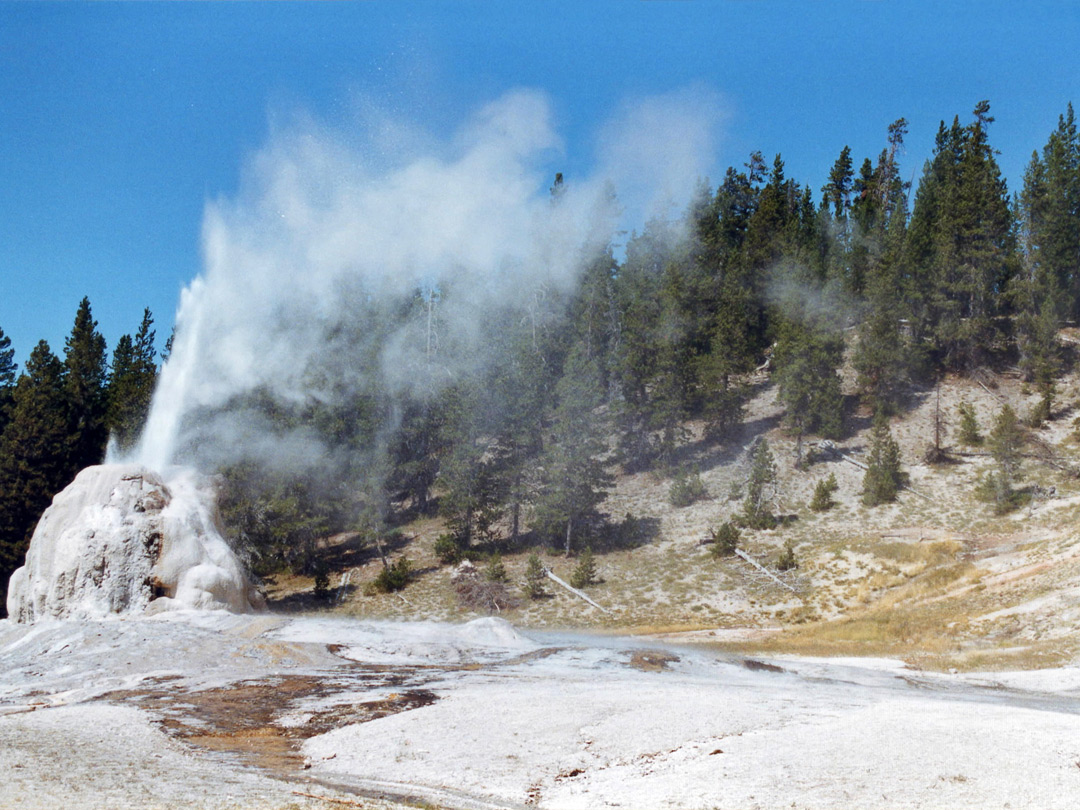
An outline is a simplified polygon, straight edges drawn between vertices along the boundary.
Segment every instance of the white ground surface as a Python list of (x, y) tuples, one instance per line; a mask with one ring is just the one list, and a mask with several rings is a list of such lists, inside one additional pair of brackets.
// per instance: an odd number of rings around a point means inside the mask
[[(661, 649), (646, 641), (520, 632), (496, 618), (463, 625), (367, 623), (357, 621), (182, 613), (137, 620), (59, 621), (29, 626), (0, 624), (0, 808), (99, 807), (277, 808), (307, 802), (292, 792), (340, 789), (418, 796), (450, 807), (639, 808), (1075, 808), (1080, 802), (1080, 669), (975, 676), (920, 674), (891, 661), (777, 659), (765, 668), (700, 649), (662, 648), (672, 658), (663, 669), (645, 670), (630, 666), (634, 651)], [(271, 773), (172, 738), (158, 725), (162, 713), (107, 693), (152, 685), (176, 694), (169, 716), (182, 716), (189, 692), (312, 674), (335, 685), (317, 697), (283, 699), (274, 709), (276, 724), (298, 730), (332, 708), (344, 723), (302, 743), (311, 768), (291, 774)], [(365, 722), (349, 722), (364, 705), (388, 705), (404, 689), (433, 692), (434, 703)], [(407, 675), (404, 686), (379, 685), (369, 677), (375, 672)], [(238, 699), (236, 713), (252, 710)]]

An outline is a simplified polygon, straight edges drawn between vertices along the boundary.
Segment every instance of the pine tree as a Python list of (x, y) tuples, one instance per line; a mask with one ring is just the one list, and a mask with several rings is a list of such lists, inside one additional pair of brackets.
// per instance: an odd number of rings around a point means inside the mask
[(83, 298), (79, 306), (72, 331), (65, 344), (65, 386), (68, 402), (70, 449), (68, 468), (71, 475), (87, 466), (99, 463), (103, 457), (107, 438), (106, 417), (107, 400), (105, 386), (107, 366), (105, 340), (97, 330), (97, 322), (93, 320), (89, 299)]
[(850, 274), (852, 246), (852, 224), (851, 219), (852, 197), (855, 190), (852, 158), (850, 146), (845, 146), (831, 169), (828, 182), (821, 188), (822, 196), (819, 217), (828, 236), (823, 246), (825, 278), (839, 287), (854, 292)]
[(963, 444), (969, 446), (977, 446), (982, 444), (983, 440), (974, 408), (969, 402), (962, 402), (957, 406), (960, 417), (959, 432), (959, 441)]
[(1013, 486), (1018, 475), (1021, 459), (1020, 455), (1024, 439), (1019, 420), (1014, 410), (1009, 405), (1004, 405), (996, 418), (988, 438), (987, 444), (998, 466), (997, 471), (988, 475), (979, 486), (977, 495), (992, 502), (996, 513), (1003, 514), (1016, 506), (1016, 493)]
[(819, 512), (826, 511), (832, 507), (834, 503), (832, 496), (838, 489), (838, 485), (834, 473), (830, 473), (828, 477), (819, 481), (816, 486), (811, 500), (809, 506), (812, 511)]
[(482, 436), (482, 409), (479, 403), (479, 394), (475, 387), (462, 385), (448, 391), (442, 400), (444, 418), (442, 433), (442, 444), (446, 449), (440, 463), (438, 480), (443, 489), (439, 504), (440, 512), (447, 518), (449, 527), (463, 547), (468, 547), (477, 538), (485, 538), (498, 513), (498, 495), (492, 462)]
[(897, 312), (889, 303), (882, 301), (872, 306), (870, 314), (858, 328), (858, 341), (851, 361), (857, 373), (857, 384), (864, 400), (874, 411), (881, 410), (892, 413), (897, 410), (905, 386), (909, 380), (912, 366), (910, 348), (902, 333)]
[(777, 520), (772, 511), (773, 502), (777, 493), (777, 472), (773, 455), (765, 438), (761, 438), (754, 451), (751, 461), (751, 468), (747, 483), (747, 491), (742, 511), (738, 517), (739, 524), (752, 529), (770, 529), (776, 526)]
[(8, 420), (14, 386), (16, 381), (17, 365), (14, 361), (14, 350), (11, 346), (11, 339), (0, 328), (0, 436)]
[(845, 145), (830, 172), (828, 183), (822, 188), (823, 202), (832, 208), (834, 218), (838, 222), (845, 222), (850, 210), (853, 187), (853, 164), (850, 147)]
[(827, 333), (791, 320), (784, 321), (774, 355), (779, 399), (785, 406), (787, 420), (797, 433), (800, 464), (802, 439), (805, 434), (814, 433), (830, 439), (840, 438), (843, 424), (843, 401), (838, 370), (842, 360), (843, 342), (841, 335)]
[(121, 336), (114, 350), (107, 385), (107, 427), (121, 450), (126, 450), (134, 444), (138, 437), (148, 414), (157, 374), (155, 359), (153, 320), (149, 309), (145, 309), (140, 326), (134, 338), (128, 335)]
[(531, 599), (537, 599), (542, 598), (545, 594), (544, 581), (546, 577), (545, 571), (539, 556), (536, 552), (531, 552), (527, 560), (525, 575), (524, 588), (527, 596)]
[(656, 427), (670, 421), (668, 413), (663, 412), (673, 404), (677, 405), (668, 368), (672, 354), (665, 350), (665, 344), (670, 345), (662, 331), (663, 313), (661, 286), (664, 269), (672, 252), (672, 237), (664, 223), (650, 221), (643, 232), (632, 237), (627, 244), (626, 255), (615, 282), (620, 329), (614, 352), (614, 367), (620, 395), (616, 416), (620, 452), (628, 469), (643, 469), (654, 461), (656, 453), (653, 437)]
[(1029, 294), (1021, 304), (1022, 310), (1034, 313), (1038, 311), (1043, 298), (1054, 300), (1060, 308), (1059, 316), (1073, 318), (1080, 316), (1080, 141), (1071, 102), (1042, 150), (1042, 155), (1034, 154), (1025, 174), (1023, 189), (1019, 198), (1020, 231), (1025, 263), (1025, 279), (1030, 286)]
[(875, 418), (871, 436), (871, 445), (866, 472), (864, 476), (862, 500), (865, 505), (873, 506), (894, 501), (904, 482), (904, 476), (901, 470), (899, 448), (890, 431), (887, 419), (880, 411)]
[(596, 584), (598, 583), (596, 562), (590, 547), (586, 547), (580, 557), (577, 565), (571, 575), (570, 580), (571, 586), (575, 588), (581, 588)]
[(568, 316), (569, 329), (573, 332), (576, 342), (580, 342), (587, 358), (596, 362), (601, 389), (606, 400), (613, 383), (613, 366), (615, 362), (615, 350), (620, 332), (620, 327), (615, 286), (618, 266), (609, 246), (586, 266), (575, 295), (570, 304)]
[(731, 556), (736, 553), (741, 535), (739, 528), (729, 521), (720, 525), (717, 529), (711, 530), (707, 541), (710, 545), (710, 553), (717, 558)]
[(151, 328), (153, 321), (150, 311), (146, 309), (139, 329), (134, 339), (129, 335), (122, 336), (114, 349), (107, 385), (107, 425), (110, 433), (120, 449), (125, 450), (131, 447), (138, 437), (148, 414), (157, 374), (154, 343), (155, 332)]
[(781, 156), (777, 153), (767, 183), (758, 195), (756, 208), (747, 223), (746, 235), (743, 244), (744, 253), (748, 266), (759, 273), (776, 264), (790, 245), (792, 223), (796, 219), (795, 202), (796, 184), (785, 177), (785, 167)]
[(436, 401), (421, 402), (409, 399), (402, 403), (400, 423), (389, 444), (388, 451), (391, 468), (387, 484), (390, 490), (401, 494), (419, 514), (426, 514), (429, 510), (431, 491), (438, 477), (440, 460), (444, 447), (443, 412)]
[(1043, 149), (1042, 156), (1035, 152), (1025, 172), (1017, 209), (1022, 270), (1011, 291), (1017, 311), (1017, 343), (1020, 354), (1018, 364), (1028, 380), (1054, 375), (1058, 362), (1057, 328), (1059, 319), (1080, 315), (1080, 144), (1071, 103)]
[(598, 386), (599, 373), (594, 361), (587, 360), (580, 345), (572, 350), (555, 391), (557, 403), (552, 416), (551, 434), (541, 458), (542, 473), (535, 511), (535, 524), (540, 534), (550, 536), (563, 535), (566, 555), (571, 553), (574, 533), (581, 530), (596, 514), (596, 507), (603, 499), (612, 479), (599, 457), (605, 452), (603, 422), (597, 412), (600, 401)]
[(1000, 293), (1008, 289), (1018, 269), (1015, 234), (1006, 186), (986, 135), (992, 118), (988, 101), (981, 101), (975, 106), (973, 122), (964, 128), (956, 118), (951, 127), (940, 125), (933, 160), (927, 165), (916, 197), (905, 253), (905, 265), (911, 272), (920, 337), (924, 331), (933, 340), (940, 363), (949, 368), (970, 369), (986, 362), (1002, 338), (996, 316), (1005, 313), (1008, 298)]
[(1019, 419), (1013, 409), (1009, 405), (1004, 405), (995, 420), (987, 441), (988, 447), (999, 467), (1001, 473), (1010, 484), (1016, 477), (1019, 470), (1021, 458), (1020, 454), (1024, 440)]
[(543, 445), (542, 431), (545, 412), (550, 403), (555, 385), (553, 378), (559, 350), (542, 343), (534, 345), (530, 337), (511, 325), (501, 330), (503, 340), (499, 359), (489, 373), (486, 387), (493, 404), (493, 423), (490, 430), (495, 440), (489, 454), (498, 499), (509, 507), (511, 522), (511, 538), (516, 541), (520, 531), (523, 511), (535, 482), (535, 459)]
[(42, 340), (32, 352), (13, 392), (10, 420), (0, 439), (0, 589), (6, 589), (9, 576), (22, 562), (27, 545), (36, 523), (52, 497), (70, 482), (69, 449), (69, 427), (63, 365)]

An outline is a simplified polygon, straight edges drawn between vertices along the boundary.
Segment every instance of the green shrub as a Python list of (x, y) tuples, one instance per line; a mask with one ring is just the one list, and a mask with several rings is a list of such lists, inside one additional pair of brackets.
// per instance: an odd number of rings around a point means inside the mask
[(777, 561), (777, 568), (781, 571), (787, 571), (796, 569), (799, 567), (795, 556), (793, 543), (790, 539), (785, 542), (783, 551)]
[(1052, 381), (1047, 385), (1042, 387), (1042, 395), (1039, 400), (1028, 415), (1026, 422), (1028, 426), (1034, 429), (1040, 428), (1043, 424), (1051, 418), (1055, 392), (1055, 388)]
[(581, 588), (598, 583), (596, 564), (591, 549), (587, 547), (582, 554), (577, 565), (571, 575), (570, 580), (571, 586), (575, 588)]
[(399, 591), (406, 587), (412, 575), (412, 563), (408, 558), (403, 556), (393, 564), (383, 569), (375, 579), (373, 584), (377, 591), (387, 593)]
[(505, 582), (507, 579), (507, 574), (499, 553), (495, 552), (490, 557), (484, 571), (484, 578), (489, 582)]
[(836, 504), (832, 499), (832, 495), (838, 490), (838, 485), (834, 473), (830, 473), (829, 477), (819, 481), (815, 488), (813, 496), (809, 506), (812, 511), (819, 512), (824, 512)]
[(732, 556), (737, 550), (741, 534), (738, 528), (731, 522), (725, 522), (718, 528), (711, 531), (708, 541), (711, 545), (711, 552), (713, 556), (718, 557)]
[(1023, 506), (1030, 501), (1030, 493), (1013, 488), (1007, 476), (999, 472), (991, 472), (977, 482), (974, 493), (977, 499), (985, 503), (991, 504), (996, 515), (1003, 515)]
[(450, 533), (446, 533), (439, 536), (434, 543), (433, 551), (441, 564), (446, 565), (456, 564), (461, 561), (463, 554), (462, 546), (454, 534)]

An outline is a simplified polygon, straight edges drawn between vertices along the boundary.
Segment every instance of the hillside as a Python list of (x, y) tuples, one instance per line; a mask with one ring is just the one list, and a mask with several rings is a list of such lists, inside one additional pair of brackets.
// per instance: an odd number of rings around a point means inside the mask
[[(982, 669), (1050, 666), (1074, 658), (1078, 650), (1070, 628), (1080, 613), (1080, 539), (1074, 529), (1080, 509), (1080, 481), (1072, 471), (1080, 467), (1074, 412), (1080, 401), (1080, 376), (1074, 370), (1057, 380), (1058, 407), (1041, 429), (1027, 431), (1025, 453), (1078, 461), (1023, 459), (1019, 487), (1029, 503), (1001, 517), (976, 497), (977, 483), (995, 464), (988, 455), (959, 455), (974, 450), (956, 443), (958, 403), (971, 403), (985, 434), (1004, 402), (1026, 415), (1039, 399), (1014, 373), (983, 372), (976, 378), (946, 377), (938, 390), (913, 391), (906, 411), (890, 420), (910, 484), (895, 503), (869, 508), (860, 503), (863, 470), (838, 454), (858, 460), (866, 455), (870, 419), (854, 409), (850, 431), (831, 454), (810, 440), (811, 462), (804, 471), (795, 468), (795, 439), (783, 426), (774, 383), (760, 375), (743, 424), (731, 441), (712, 445), (700, 439), (701, 425), (687, 424), (693, 438), (679, 452), (684, 468), (698, 468), (708, 496), (680, 509), (669, 503), (671, 477), (653, 472), (619, 475), (601, 508), (618, 525), (632, 515), (637, 536), (596, 548), (600, 583), (585, 590), (609, 612), (598, 610), (550, 583), (547, 598), (521, 601), (501, 614), (520, 627), (571, 627), (660, 636), (776, 653), (889, 655), (926, 668)], [(482, 614), (460, 606), (451, 581), (453, 566), (440, 566), (432, 548), (445, 526), (433, 517), (404, 525), (391, 555), (409, 557), (416, 574), (404, 592), (381, 595), (368, 586), (381, 568), (378, 555), (347, 534), (324, 541), (333, 604), (329, 609), (311, 597), (312, 579), (296, 576), (273, 577), (266, 582), (272, 605), (289, 610), (325, 610), (351, 616), (445, 620), (470, 619)], [(702, 543), (709, 531), (738, 512), (742, 501), (731, 497), (747, 476), (747, 448), (762, 435), (773, 449), (779, 476), (778, 529), (742, 532), (742, 548), (772, 571), (785, 543), (792, 543), (799, 566), (794, 576), (782, 575), (795, 592), (773, 583), (736, 556), (716, 560)], [(521, 583), (530, 548), (502, 542), (480, 547), (500, 551), (512, 584)], [(944, 446), (952, 451), (947, 462), (931, 466), (924, 461), (938, 407), (947, 424)], [(807, 508), (817, 482), (832, 473), (839, 484), (834, 507), (818, 514)], [(577, 562), (556, 549), (540, 549), (544, 565), (566, 580)]]

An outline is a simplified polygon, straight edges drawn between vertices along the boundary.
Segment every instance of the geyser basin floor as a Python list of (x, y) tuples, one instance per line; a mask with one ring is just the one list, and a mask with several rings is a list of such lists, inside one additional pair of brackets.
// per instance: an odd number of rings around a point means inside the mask
[(28, 627), (0, 621), (0, 807), (289, 807), (309, 801), (293, 792), (343, 791), (418, 797), (448, 807), (812, 807), (1074, 807), (1080, 790), (1080, 669), (986, 677), (930, 675), (888, 661), (836, 662), (790, 659), (760, 662), (676, 648), (656, 649), (634, 641), (519, 633), (501, 620), (483, 620), (464, 625), (404, 624), (193, 613), (142, 620), (45, 623)]

